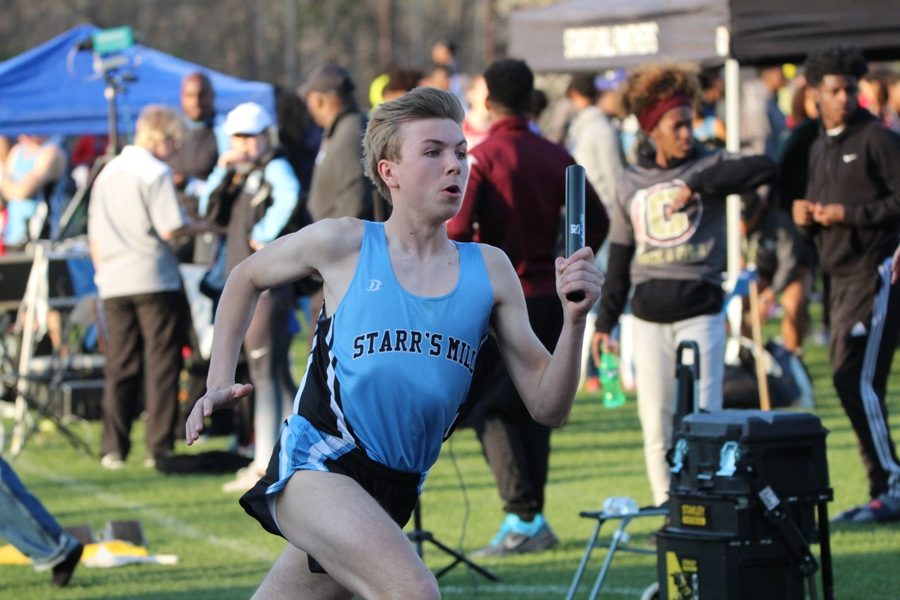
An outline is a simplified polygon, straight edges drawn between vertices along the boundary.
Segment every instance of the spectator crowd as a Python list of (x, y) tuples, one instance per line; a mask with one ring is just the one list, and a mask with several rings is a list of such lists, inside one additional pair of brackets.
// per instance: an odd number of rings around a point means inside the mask
[[(190, 443), (198, 439), (206, 417), (207, 432), (233, 435), (233, 449), (251, 460), (222, 490), (247, 493), (241, 502), (267, 529), (291, 539), (298, 517), (276, 500), (280, 492), (297, 498), (283, 468), (345, 472), (383, 468), (413, 495), (401, 501), (360, 482), (402, 527), (428, 465), (381, 441), (364, 419), (379, 421), (385, 416), (353, 407), (350, 393), (359, 386), (330, 353), (338, 318), (357, 256), (370, 291), (396, 286), (438, 295), (453, 291), (420, 275), (428, 259), (414, 269), (389, 252), (398, 281), (384, 280), (374, 258), (402, 223), (431, 228), (424, 242), (458, 244), (460, 286), (490, 296), (467, 272), (522, 289), (522, 297), (494, 306), (495, 330), (481, 322), (471, 333), (471, 385), (463, 385), (445, 423), (424, 429), (437, 445), (458, 426), (473, 427), (496, 482), (503, 513), (479, 553), (492, 556), (544, 551), (557, 543), (544, 502), (554, 418), (542, 418), (522, 370), (567, 353), (571, 319), (586, 319), (560, 297), (560, 245), (567, 165), (582, 164), (586, 173), (586, 238), (594, 268), (606, 278), (580, 339), (581, 385), (596, 392), (600, 354), (621, 351), (624, 380), (635, 386), (649, 483), (655, 506), (667, 502), (675, 397), (673, 366), (680, 341), (700, 344), (699, 406), (712, 412), (729, 406), (726, 365), (735, 361), (728, 339), (749, 335), (751, 321), (781, 317), (779, 343), (802, 379), (804, 346), (809, 340), (828, 342), (835, 389), (859, 442), (869, 495), (836, 516), (840, 521), (883, 523), (900, 519), (900, 466), (887, 417), (887, 383), (900, 329), (900, 73), (868, 65), (859, 50), (838, 46), (812, 52), (800, 70), (772, 64), (746, 76), (741, 89), (741, 151), (726, 152), (722, 78), (718, 68), (691, 69), (661, 65), (572, 75), (561, 95), (541, 92), (526, 62), (500, 59), (480, 73), (465, 73), (456, 62), (453, 43), (435, 44), (429, 66), (391, 65), (364, 90), (345, 67), (321, 64), (294, 93), (279, 93), (275, 114), (250, 101), (219, 115), (210, 78), (200, 71), (182, 79), (180, 107), (146, 106), (131, 141), (117, 154), (98, 136), (69, 139), (26, 133), (0, 143), (0, 248), (8, 254), (27, 252), (36, 240), (60, 240), (67, 202), (76, 197), (87, 203), (86, 243), (93, 264), (106, 361), (102, 402), (102, 468), (122, 469), (132, 453), (131, 423), (146, 412), (146, 466), (159, 468), (175, 455), (176, 441), (187, 420)], [(0, 521), (0, 531), (65, 586), (82, 550), (25, 489), (9, 465), (0, 461), (0, 504), (39, 518)], [(725, 278), (726, 196), (740, 194), (743, 268), (759, 289), (759, 303), (742, 300), (742, 322), (728, 323)], [(456, 205), (444, 218), (409, 193), (430, 184), (412, 152), (451, 156), (444, 172), (468, 178), (440, 189)], [(191, 299), (202, 296), (227, 314), (217, 328), (209, 385), (191, 313)], [(394, 337), (355, 340), (359, 352), (412, 351), (425, 342), (418, 330), (395, 329)], [(292, 375), (291, 339), (307, 326), (311, 356), (301, 383)], [(513, 267), (501, 277), (495, 259), (463, 258), (469, 241), (496, 246)], [(315, 545), (303, 557), (312, 573), (335, 569), (329, 544)], [(320, 464), (293, 438), (314, 431), (328, 448)], [(202, 264), (205, 273), (197, 290), (187, 289), (179, 266)], [(417, 122), (447, 124), (429, 131), (420, 148), (407, 148)], [(824, 306), (822, 328), (812, 332), (808, 306), (816, 299)], [(313, 257), (279, 271), (290, 247)], [(509, 333), (511, 323), (530, 324), (535, 340)], [(399, 118), (398, 130), (379, 135), (372, 125)], [(224, 384), (223, 364), (239, 372), (234, 389)], [(355, 239), (355, 250), (324, 238), (325, 234)], [(340, 581), (363, 581), (367, 574), (337, 572)], [(265, 584), (273, 590), (284, 584), (275, 568)], [(300, 467), (284, 447), (309, 455)], [(183, 390), (187, 358), (195, 381)], [(364, 458), (349, 466), (351, 445)], [(380, 524), (371, 532), (392, 541)]]

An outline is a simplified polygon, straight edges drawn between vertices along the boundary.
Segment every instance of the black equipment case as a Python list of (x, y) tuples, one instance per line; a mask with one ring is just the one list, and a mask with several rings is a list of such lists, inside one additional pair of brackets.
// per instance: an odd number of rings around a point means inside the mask
[(807, 497), (826, 493), (830, 489), (825, 448), (826, 431), (822, 426), (820, 420), (812, 414), (753, 410), (728, 410), (719, 412), (690, 414), (683, 419), (672, 460), (672, 474), (671, 493), (698, 492), (731, 495), (747, 495), (752, 490), (744, 478), (734, 476), (737, 462), (748, 453), (752, 455), (761, 474), (781, 495)]
[(796, 573), (796, 563), (786, 545), (778, 540), (740, 540), (717, 536), (702, 536), (695, 534), (681, 534), (672, 529), (667, 528), (657, 534), (657, 550), (659, 558), (659, 597), (671, 600), (702, 599), (733, 600), (759, 600), (804, 599), (803, 578)]
[(816, 416), (805, 413), (792, 413), (752, 410), (729, 410), (715, 413), (695, 413), (685, 417), (672, 456), (672, 477), (670, 490), (671, 526), (690, 531), (745, 537), (772, 536), (772, 528), (763, 517), (762, 502), (753, 491), (750, 481), (740, 473), (740, 466), (751, 460), (759, 477), (766, 482), (788, 506), (795, 520), (805, 534), (815, 534), (813, 508), (818, 502), (831, 500), (825, 445), (826, 431)]
[(683, 417), (670, 458), (671, 472), (669, 524), (658, 534), (658, 566), (661, 598), (804, 598), (803, 577), (807, 578), (814, 593), (813, 575), (819, 568), (809, 549), (809, 543), (820, 543), (826, 597), (830, 593), (831, 572), (826, 505), (831, 499), (825, 447), (826, 431), (817, 417), (811, 414), (748, 410), (729, 410), (713, 413), (694, 413)]

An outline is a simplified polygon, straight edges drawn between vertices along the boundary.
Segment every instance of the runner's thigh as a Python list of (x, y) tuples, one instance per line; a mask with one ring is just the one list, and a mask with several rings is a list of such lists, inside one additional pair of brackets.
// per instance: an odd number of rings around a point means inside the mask
[(334, 473), (311, 471), (297, 471), (291, 477), (278, 499), (276, 506), (276, 518), (281, 531), (291, 543), (312, 555), (336, 581), (362, 598), (401, 597), (413, 590), (436, 588), (432, 574), (415, 553), (405, 534), (368, 492), (350, 477)]

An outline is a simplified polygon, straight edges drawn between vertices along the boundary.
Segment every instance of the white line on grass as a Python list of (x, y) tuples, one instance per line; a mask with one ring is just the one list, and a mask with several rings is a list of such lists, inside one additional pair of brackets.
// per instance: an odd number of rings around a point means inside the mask
[[(230, 538), (214, 536), (168, 514), (139, 502), (130, 501), (121, 495), (108, 492), (96, 486), (84, 483), (79, 480), (30, 463), (27, 459), (20, 457), (15, 465), (32, 476), (46, 478), (56, 483), (68, 486), (79, 494), (88, 495), (117, 508), (131, 510), (140, 514), (141, 518), (155, 523), (174, 535), (226, 548), (248, 558), (265, 562), (273, 562), (276, 558), (270, 550)], [(462, 585), (441, 586), (442, 595), (472, 597), (473, 593), (478, 596), (505, 594), (546, 597), (549, 595), (562, 596), (568, 591), (568, 585), (487, 584), (466, 586)], [(633, 597), (642, 593), (644, 589), (621, 587), (605, 587), (603, 593), (626, 597)]]
[[(272, 562), (276, 558), (270, 550), (242, 541), (212, 535), (170, 515), (139, 502), (130, 501), (123, 496), (105, 491), (94, 485), (86, 484), (79, 480), (30, 463), (27, 459), (20, 457), (15, 466), (35, 477), (42, 477), (59, 484), (68, 486), (79, 494), (88, 495), (119, 509), (123, 508), (140, 514), (141, 518), (154, 522), (174, 535), (226, 548), (245, 557), (265, 562)], [(442, 595), (471, 597), (474, 592), (477, 596), (503, 594), (512, 594), (545, 597), (549, 595), (560, 596), (567, 592), (569, 586), (559, 585), (538, 585), (487, 584), (467, 586), (463, 585), (441, 586)], [(620, 587), (612, 588), (606, 587), (603, 592), (620, 596), (633, 597), (642, 593), (643, 589)]]
[[(446, 595), (472, 597), (473, 593), (477, 596), (499, 594), (531, 595), (545, 597), (560, 597), (566, 594), (568, 590), (568, 585), (529, 585), (525, 584), (519, 585), (486, 583), (484, 584), (467, 586), (463, 585), (441, 586), (441, 594)], [(630, 598), (639, 597), (645, 590), (641, 588), (625, 587), (603, 587), (604, 596), (611, 594)]]
[(47, 469), (33, 465), (20, 457), (16, 463), (16, 467), (25, 467), (21, 470), (29, 471), (34, 476), (45, 477), (57, 483), (69, 486), (79, 493), (89, 495), (118, 508), (125, 508), (139, 513), (141, 517), (154, 522), (174, 535), (214, 545), (216, 547), (223, 547), (248, 558), (265, 562), (273, 562), (278, 556), (271, 551), (244, 541), (212, 535), (170, 515), (141, 503), (131, 501), (120, 495), (107, 492), (98, 487)]

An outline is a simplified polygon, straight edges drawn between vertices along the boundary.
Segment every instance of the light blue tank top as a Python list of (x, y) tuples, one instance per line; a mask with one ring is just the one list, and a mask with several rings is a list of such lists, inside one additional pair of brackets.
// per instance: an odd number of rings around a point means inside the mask
[[(11, 245), (20, 245), (29, 241), (28, 221), (35, 215), (39, 201), (48, 201), (49, 217), (51, 224), (51, 238), (55, 233), (55, 227), (62, 209), (62, 195), (65, 177), (61, 177), (53, 184), (50, 198), (45, 198), (46, 186), (42, 186), (35, 194), (34, 198), (20, 199), (13, 199), (7, 203), (7, 222), (3, 235), (4, 243)], [(12, 162), (10, 171), (7, 175), (12, 181), (18, 181), (34, 169), (38, 154), (28, 157), (21, 152), (17, 152)], [(47, 141), (42, 148), (51, 144), (56, 145), (54, 141)]]
[(332, 368), (324, 371), (331, 397), (328, 402), (331, 414), (327, 417), (317, 410), (319, 418), (335, 417), (337, 429), (345, 439), (349, 433), (374, 460), (395, 469), (408, 472), (426, 472), (437, 459), (441, 443), (453, 426), (470, 385), (478, 352), (487, 334), (494, 296), (479, 245), (454, 242), (459, 253), (460, 269), (456, 286), (446, 296), (420, 297), (407, 292), (396, 279), (391, 263), (383, 224), (366, 222), (357, 269), (348, 290), (328, 324), (320, 323), (328, 332)]

